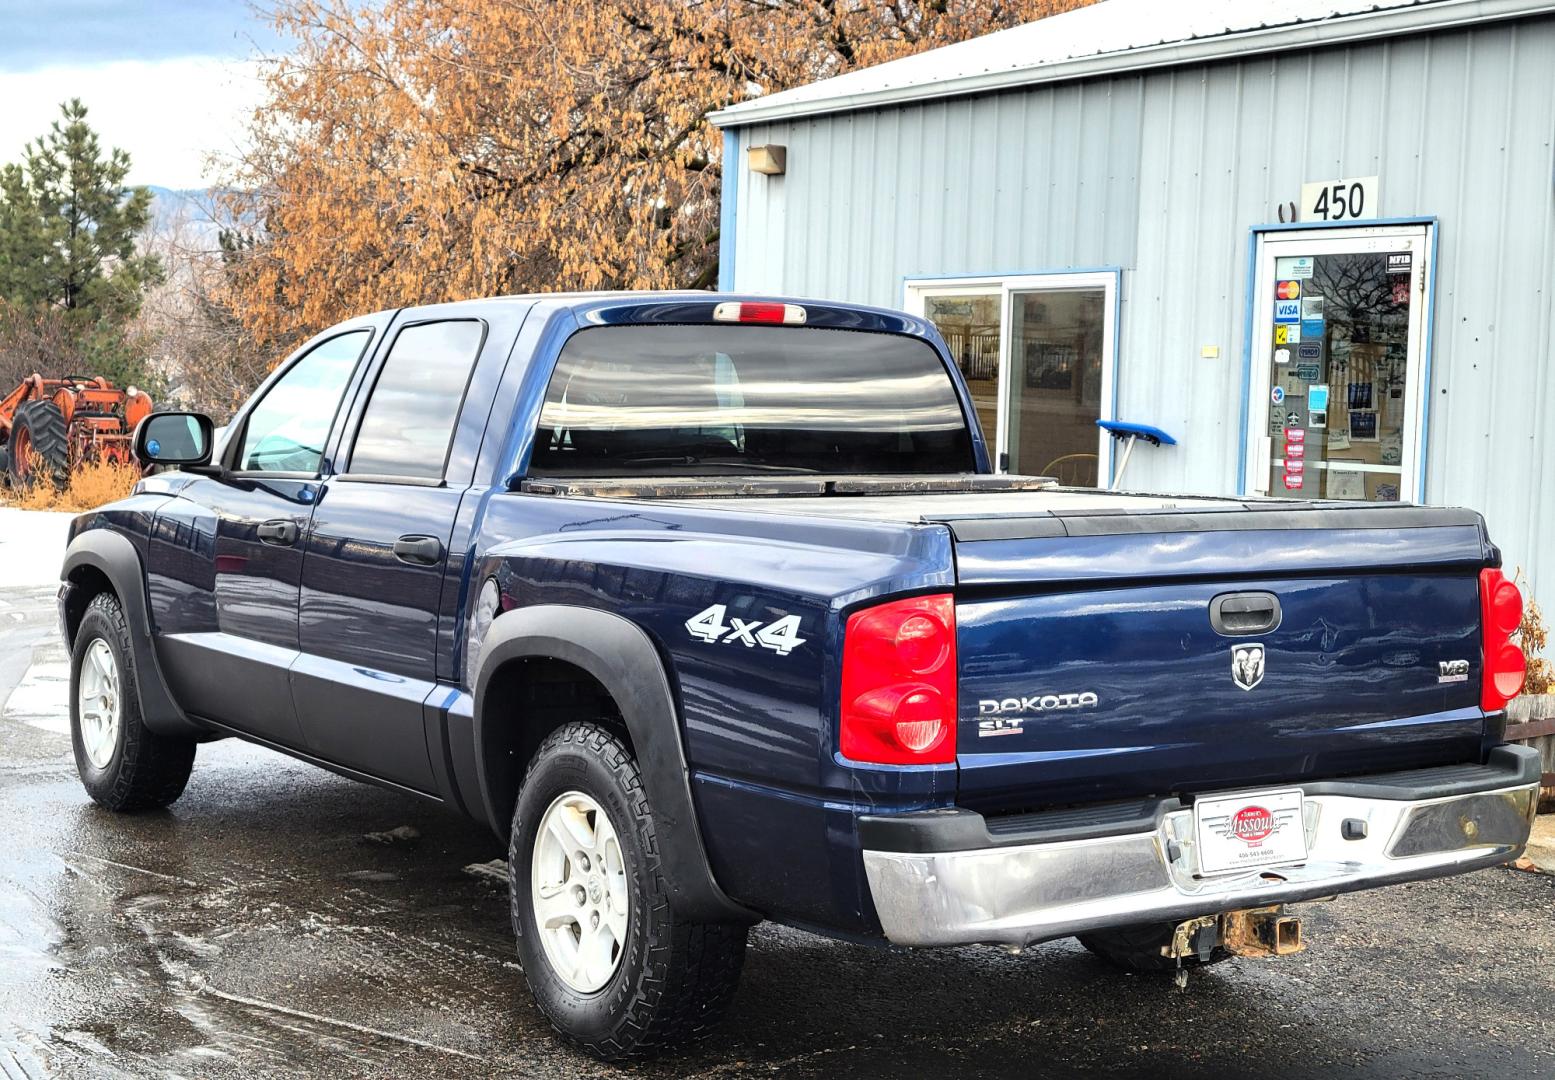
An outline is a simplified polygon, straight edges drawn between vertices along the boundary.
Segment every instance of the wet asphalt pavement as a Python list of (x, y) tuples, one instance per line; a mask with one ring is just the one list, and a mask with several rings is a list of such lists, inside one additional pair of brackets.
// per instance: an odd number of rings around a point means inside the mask
[(771, 925), (756, 929), (732, 1014), (713, 1039), (671, 1058), (620, 1070), (560, 1048), (529, 1001), (512, 950), (503, 883), (471, 869), (502, 855), (497, 841), (474, 826), (411, 797), (363, 786), (232, 740), (202, 747), (187, 794), (168, 812), (116, 818), (90, 804), (76, 780), (64, 726), (63, 652), (53, 634), (52, 589), (0, 589), (0, 737), (0, 1077), (253, 1077), (847, 1076), (1064, 1077), (1076, 1075), (1346, 1077), (1555, 1076), (1555, 879), (1501, 869), (1305, 906), (1309, 951), (1288, 960), (1232, 962), (1194, 976), (1184, 992), (1167, 980), (1117, 974), (1068, 941), (1010, 956), (988, 948), (906, 953), (836, 943)]

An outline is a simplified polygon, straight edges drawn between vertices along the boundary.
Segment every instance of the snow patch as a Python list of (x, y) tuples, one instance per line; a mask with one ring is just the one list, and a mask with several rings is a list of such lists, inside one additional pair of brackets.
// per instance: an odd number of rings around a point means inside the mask
[(39, 649), (21, 681), (4, 701), (3, 719), (16, 721), (57, 734), (70, 735), (68, 710), (61, 710), (61, 704), (69, 699), (70, 660), (62, 644), (56, 637), (52, 643)]
[(58, 581), (64, 554), (69, 524), (75, 515), (70, 513), (31, 511), (0, 507), (0, 587), (47, 585)]

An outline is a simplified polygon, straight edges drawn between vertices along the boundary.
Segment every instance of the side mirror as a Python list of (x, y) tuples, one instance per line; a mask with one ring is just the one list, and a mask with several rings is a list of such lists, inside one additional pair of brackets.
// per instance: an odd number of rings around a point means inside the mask
[(146, 466), (203, 466), (210, 462), (214, 437), (214, 424), (207, 415), (189, 412), (166, 412), (149, 415), (135, 429), (132, 452), (137, 461)]

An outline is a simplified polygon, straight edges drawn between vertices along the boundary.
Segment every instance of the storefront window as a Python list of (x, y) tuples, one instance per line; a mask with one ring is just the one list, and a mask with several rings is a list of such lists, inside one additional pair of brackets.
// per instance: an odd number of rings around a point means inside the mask
[(1000, 471), (1052, 476), (1068, 486), (1097, 486), (1107, 483), (1107, 446), (1096, 420), (1110, 417), (1118, 277), (1116, 273), (1086, 271), (985, 279), (910, 282), (905, 304), (934, 322), (967, 382), (990, 451)]
[(1012, 340), (1014, 365), (1009, 383), (1009, 424), (1008, 451), (1013, 471), (1054, 477), (1074, 486), (1096, 486), (1098, 478), (1097, 429), (1095, 423), (1100, 417), (1105, 305), (1104, 289), (1046, 289), (1013, 294)]
[(936, 326), (956, 361), (967, 384), (986, 438), (993, 440), (997, 429), (998, 383), (1001, 296), (998, 292), (929, 296), (925, 302), (925, 316)]

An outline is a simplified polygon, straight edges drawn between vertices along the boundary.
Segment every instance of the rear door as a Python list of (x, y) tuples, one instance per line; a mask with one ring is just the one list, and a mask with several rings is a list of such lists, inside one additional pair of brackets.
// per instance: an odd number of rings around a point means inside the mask
[(959, 782), (962, 802), (995, 808), (1016, 808), (1243, 787), (1480, 760), (1486, 732), (1477, 694), (1480, 670), (1478, 571), (1488, 554), (1476, 518), (1463, 512), (1396, 509), (1323, 510), (1295, 507), (1289, 510), (1180, 515), (1190, 524), (1174, 530), (1170, 515), (1051, 519), (1041, 524), (1058, 534), (1022, 537), (1012, 522), (995, 523), (1008, 539), (978, 539), (970, 523), (958, 523)]
[(159, 633), (158, 650), (166, 676), (187, 711), (288, 747), (303, 745), (289, 689), (287, 673), (299, 650), (297, 613), (303, 561), (302, 542), (329, 465), (325, 451), (354, 375), (388, 314), (345, 324), (290, 359), (235, 420), (223, 457), (226, 473), (199, 478), (183, 489), (182, 497), (160, 510), (149, 557), (149, 589)]
[(347, 468), (324, 485), (308, 532), (302, 574), (299, 631), (301, 654), (292, 669), (292, 690), (309, 751), (331, 762), (423, 792), (435, 790), (425, 734), (423, 706), (451, 660), (439, 646), (439, 624), (452, 527), (468, 488), (501, 371), (523, 313), (495, 306), (478, 317), (453, 317), (444, 310), (405, 310), (396, 322), (385, 354), (363, 384), (340, 455)]

